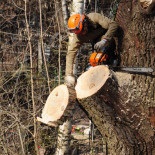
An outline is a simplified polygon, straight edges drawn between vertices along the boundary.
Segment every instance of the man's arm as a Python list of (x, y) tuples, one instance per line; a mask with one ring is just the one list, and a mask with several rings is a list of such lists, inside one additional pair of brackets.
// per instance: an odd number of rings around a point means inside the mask
[(111, 40), (114, 36), (118, 28), (118, 26), (117, 22), (113, 21), (115, 20), (110, 19), (105, 16), (98, 13), (91, 13), (88, 15), (89, 17), (94, 23), (98, 24), (105, 29), (107, 29), (107, 31), (102, 37), (102, 39)]

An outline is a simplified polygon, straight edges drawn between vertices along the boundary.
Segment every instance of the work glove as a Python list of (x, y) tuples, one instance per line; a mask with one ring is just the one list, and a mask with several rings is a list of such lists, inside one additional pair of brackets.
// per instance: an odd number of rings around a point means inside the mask
[(70, 75), (66, 75), (65, 78), (65, 84), (69, 87), (74, 87), (76, 82), (76, 78), (74, 76)]
[(94, 45), (94, 49), (98, 52), (104, 49), (105, 45), (107, 44), (107, 40), (106, 39), (102, 39), (102, 40), (98, 42)]

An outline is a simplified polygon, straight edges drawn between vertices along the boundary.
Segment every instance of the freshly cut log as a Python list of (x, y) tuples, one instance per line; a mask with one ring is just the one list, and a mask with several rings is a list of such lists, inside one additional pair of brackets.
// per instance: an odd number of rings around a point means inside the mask
[(130, 154), (130, 152), (134, 152), (134, 154), (139, 154), (143, 150), (140, 148), (145, 148), (148, 153), (152, 149), (149, 144), (154, 133), (149, 124), (147, 117), (140, 104), (141, 102), (141, 97), (135, 98), (130, 94), (134, 93), (138, 93), (136, 89), (132, 84), (132, 78), (131, 74), (125, 73), (116, 73), (112, 71), (106, 66), (101, 65), (92, 68), (81, 75), (77, 80), (77, 84), (75, 88), (77, 95), (77, 99), (82, 106), (87, 112), (89, 118), (91, 118), (94, 123), (97, 127), (100, 132), (108, 145), (108, 154), (120, 155), (121, 154)]
[(75, 90), (67, 87), (66, 85), (62, 84), (53, 89), (53, 90), (48, 97), (44, 107), (42, 111), (41, 117), (43, 118), (37, 117), (37, 120), (43, 123), (47, 124), (51, 126), (57, 126), (59, 123), (59, 125), (64, 121), (65, 121), (66, 116), (70, 115), (71, 112), (74, 107), (74, 104), (73, 104), (76, 98)]

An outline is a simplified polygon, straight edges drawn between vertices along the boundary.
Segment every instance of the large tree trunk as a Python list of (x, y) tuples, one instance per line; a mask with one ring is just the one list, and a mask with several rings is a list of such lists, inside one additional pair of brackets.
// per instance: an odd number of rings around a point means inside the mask
[[(124, 32), (124, 35), (121, 50), (122, 48), (121, 55), (121, 65), (124, 66), (131, 66), (150, 67), (154, 68), (155, 58), (155, 16), (150, 16), (142, 14), (140, 10), (139, 9), (139, 2), (135, 1), (131, 1), (126, 2), (125, 0), (122, 0), (119, 6), (117, 15), (116, 19)], [(153, 75), (152, 76), (140, 75), (136, 74), (132, 76), (132, 77), (134, 85), (139, 93), (135, 95), (133, 91), (131, 91), (132, 96), (135, 97), (141, 96), (142, 99), (141, 106), (145, 108), (145, 113), (146, 111), (149, 115), (149, 108), (151, 107), (155, 107), (155, 79)]]
[(130, 74), (122, 73), (115, 73), (110, 71), (107, 67), (103, 66), (98, 66), (93, 68), (81, 75), (78, 79), (76, 87), (76, 91), (79, 102), (85, 109), (88, 112), (89, 116), (97, 127), (100, 132), (105, 139), (108, 145), (108, 154), (116, 155), (135, 154), (135, 155), (140, 154), (151, 154), (153, 147), (153, 143), (152, 139), (154, 135), (153, 130), (147, 117), (147, 113), (143, 110), (145, 110), (141, 104), (143, 98), (136, 96), (131, 97), (131, 92), (138, 93), (137, 89), (134, 86), (132, 82), (132, 77)]

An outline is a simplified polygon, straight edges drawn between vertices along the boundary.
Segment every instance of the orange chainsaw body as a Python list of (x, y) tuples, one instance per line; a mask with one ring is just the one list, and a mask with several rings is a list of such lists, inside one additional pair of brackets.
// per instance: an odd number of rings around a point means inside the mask
[(102, 62), (106, 62), (108, 58), (108, 55), (103, 53), (104, 52), (93, 52), (90, 57), (89, 60), (89, 61), (91, 65), (92, 67), (93, 65), (93, 67), (98, 65), (102, 63)]

